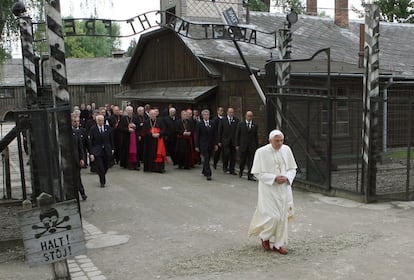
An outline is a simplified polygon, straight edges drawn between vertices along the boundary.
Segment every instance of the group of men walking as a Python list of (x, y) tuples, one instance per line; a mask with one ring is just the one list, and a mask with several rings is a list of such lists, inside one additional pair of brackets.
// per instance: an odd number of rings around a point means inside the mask
[[(223, 107), (218, 107), (215, 116), (211, 116), (210, 111), (206, 109), (202, 110), (200, 115), (197, 110), (186, 109), (181, 111), (178, 117), (176, 109), (171, 105), (163, 111), (162, 116), (158, 109), (148, 105), (137, 107), (135, 112), (133, 106), (127, 106), (124, 112), (117, 106), (108, 107), (108, 105), (100, 109), (91, 110), (91, 106), (76, 108), (72, 114), (73, 134), (78, 140), (73, 142), (82, 144), (76, 148), (79, 155), (77, 161), (80, 168), (85, 167), (89, 161), (92, 171), (98, 173), (101, 187), (105, 187), (106, 182), (105, 175), (109, 167), (114, 164), (118, 164), (122, 167), (132, 170), (140, 170), (143, 162), (144, 171), (157, 172), (161, 173), (165, 172), (165, 164), (170, 156), (172, 163), (182, 169), (189, 169), (203, 162), (202, 174), (210, 181), (212, 177), (209, 158), (213, 157), (213, 168), (217, 169), (217, 164), (221, 158), (223, 165), (223, 172), (236, 175), (235, 169), (237, 152), (240, 156), (239, 177), (243, 176), (246, 167), (248, 180), (256, 180), (251, 173), (254, 154), (258, 146), (258, 126), (253, 120), (253, 112), (247, 111), (243, 122), (234, 116), (234, 108), (228, 108), (225, 115)], [(81, 186), (81, 196), (87, 198)]]

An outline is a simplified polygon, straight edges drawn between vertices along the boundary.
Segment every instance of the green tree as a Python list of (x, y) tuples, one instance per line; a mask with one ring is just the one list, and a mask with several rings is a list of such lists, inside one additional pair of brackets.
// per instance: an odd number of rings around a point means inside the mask
[(306, 10), (305, 9), (302, 3), (302, 0), (276, 0), (275, 5), (277, 7), (282, 8), (283, 11), (287, 13), (288, 12), (291, 10), (295, 11), (298, 14), (304, 14)]
[[(115, 37), (93, 36), (76, 36), (72, 37), (66, 37), (65, 40), (66, 57), (76, 57), (80, 58), (85, 57), (107, 57), (111, 56), (113, 50), (119, 48), (120, 44), (119, 38)], [(76, 31), (81, 34), (85, 32), (85, 21), (75, 21)], [(96, 21), (96, 29), (97, 33), (104, 34), (106, 29), (105, 25), (100, 21)], [(112, 24), (111, 36), (120, 36), (120, 28), (119, 24)]]
[[(13, 14), (11, 9), (16, 1), (20, 1), (25, 3), (27, 14), (33, 18), (33, 22), (44, 22), (44, 6), (45, 0), (0, 0), (0, 65), (6, 58), (10, 57), (10, 53), (8, 51), (8, 42), (14, 38), (19, 38), (19, 31), (16, 18)], [(45, 40), (46, 38), (45, 32), (46, 26), (41, 24), (39, 25), (34, 25), (35, 32), (34, 35), (36, 42), (34, 46), (36, 52), (48, 52), (48, 46)], [(80, 6), (88, 9), (93, 8), (93, 16), (97, 18), (99, 8), (103, 1), (106, 4), (113, 5), (113, 1), (103, 0), (82, 0)], [(114, 42), (115, 46), (120, 43)]]
[(268, 11), (268, 9), (266, 5), (263, 1), (259, 0), (250, 0), (248, 1), (249, 9), (252, 11)]
[[(0, 63), (2, 63), (5, 59), (10, 57), (10, 54), (7, 48), (7, 40), (18, 35), (18, 26), (16, 18), (12, 12), (12, 8), (16, 0), (1, 0), (0, 3)], [(38, 11), (43, 11), (43, 0), (26, 0), (25, 3), (26, 9), (27, 11), (35, 21), (38, 21), (41, 15)]]
[(322, 12), (318, 12), (318, 16), (320, 17), (329, 18), (330, 16), (326, 14), (326, 11), (320, 11)]
[[(378, 0), (373, 2), (378, 5), (380, 9), (381, 20), (389, 22), (414, 23), (414, 0)], [(352, 7), (352, 10), (357, 13), (360, 17), (364, 17), (365, 12)], [(364, 7), (368, 1), (362, 0), (360, 4)]]
[(132, 39), (130, 42), (129, 46), (125, 54), (126, 57), (132, 57), (133, 54), (137, 45), (137, 43), (138, 43), (136, 39)]

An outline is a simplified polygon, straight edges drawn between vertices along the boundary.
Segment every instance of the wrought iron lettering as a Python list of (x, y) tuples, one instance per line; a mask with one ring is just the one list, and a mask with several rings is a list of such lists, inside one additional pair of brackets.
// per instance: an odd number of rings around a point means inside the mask
[[(185, 21), (183, 20), (180, 25), (177, 31), (177, 33), (178, 33), (187, 37), (188, 37), (190, 22)], [(181, 31), (185, 31), (184, 35)]]
[[(269, 49), (275, 48), (276, 36), (276, 31), (272, 32), (267, 32), (250, 28), (246, 26), (210, 23), (199, 23), (188, 21), (173, 14), (163, 11), (151, 11), (126, 20), (93, 19), (89, 18), (72, 18), (63, 20), (63, 30), (64, 36), (95, 36), (118, 37), (128, 37), (136, 35), (156, 27), (164, 27), (172, 30), (182, 36), (196, 40), (216, 39), (227, 40), (234, 40), (260, 46)], [(130, 30), (130, 34), (113, 35), (113, 26), (115, 23), (120, 25), (124, 24), (127, 27), (120, 30)], [(97, 28), (98, 23), (104, 24), (104, 30)], [(158, 18), (168, 18), (168, 22), (161, 22)], [(83, 23), (83, 28), (77, 28), (77, 22)], [(270, 44), (264, 42), (272, 42)]]
[(66, 36), (72, 36), (76, 35), (75, 19), (64, 19), (63, 22), (63, 26), (64, 32)]

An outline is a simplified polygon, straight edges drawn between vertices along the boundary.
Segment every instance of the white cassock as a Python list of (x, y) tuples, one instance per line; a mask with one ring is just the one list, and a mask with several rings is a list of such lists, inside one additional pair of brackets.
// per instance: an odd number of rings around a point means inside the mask
[[(293, 198), (291, 186), (296, 175), (296, 170), (297, 166), (292, 152), (289, 146), (284, 145), (278, 150), (274, 149), (270, 143), (258, 149), (255, 154), (253, 165), (251, 173), (255, 175), (258, 180), (258, 199), (257, 206), (248, 231), (249, 235), (259, 236), (263, 240), (273, 240), (277, 248), (286, 245), (288, 240), (288, 218), (293, 217)], [(288, 177), (288, 183), (279, 184), (274, 180), (280, 175)]]

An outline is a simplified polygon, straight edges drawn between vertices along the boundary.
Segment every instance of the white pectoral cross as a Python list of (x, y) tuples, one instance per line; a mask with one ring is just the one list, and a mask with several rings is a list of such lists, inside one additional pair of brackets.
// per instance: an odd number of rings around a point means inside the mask
[(283, 159), (281, 153), (279, 151), (275, 151), (274, 153), (274, 157), (276, 170), (277, 176), (282, 175), (283, 175)]

